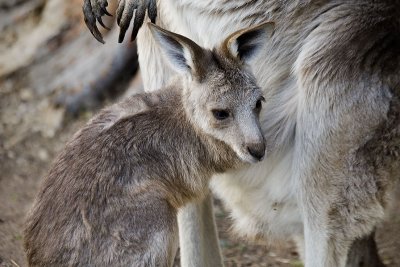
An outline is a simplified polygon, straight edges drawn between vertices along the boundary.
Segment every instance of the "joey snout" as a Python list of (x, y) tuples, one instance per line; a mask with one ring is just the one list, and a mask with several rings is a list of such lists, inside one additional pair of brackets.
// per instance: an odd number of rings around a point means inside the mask
[(266, 147), (264, 140), (263, 142), (251, 143), (246, 146), (248, 153), (255, 159), (259, 161), (260, 161), (264, 158)]

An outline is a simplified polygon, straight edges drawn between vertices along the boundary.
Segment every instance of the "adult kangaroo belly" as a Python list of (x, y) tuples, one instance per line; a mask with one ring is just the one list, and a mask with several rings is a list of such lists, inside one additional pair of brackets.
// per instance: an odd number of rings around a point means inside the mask
[(212, 191), (225, 202), (228, 208), (231, 209), (231, 214), (234, 219), (234, 230), (239, 234), (251, 238), (268, 236), (268, 238), (279, 238), (295, 234), (301, 234), (302, 228), (301, 216), (297, 206), (293, 181), (291, 171), (292, 149), (284, 152), (274, 155), (263, 162), (251, 167), (242, 170), (221, 175), (213, 178), (211, 184)]

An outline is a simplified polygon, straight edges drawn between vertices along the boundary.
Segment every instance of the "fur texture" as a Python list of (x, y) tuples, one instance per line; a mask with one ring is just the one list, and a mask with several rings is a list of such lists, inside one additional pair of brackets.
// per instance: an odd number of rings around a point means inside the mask
[[(259, 119), (261, 91), (248, 71), (240, 50), (231, 55), (226, 47), (211, 51), (203, 49), (187, 38), (164, 30), (153, 25), (151, 28), (155, 38), (164, 50), (166, 59), (171, 61), (174, 68), (181, 70), (182, 76), (167, 87), (156, 92), (138, 95), (103, 110), (75, 135), (57, 159), (44, 181), (34, 206), (28, 218), (25, 233), (25, 245), (30, 266), (171, 266), (176, 252), (178, 241), (176, 214), (179, 208), (188, 203), (201, 199), (208, 191), (208, 182), (213, 174), (220, 173), (248, 162), (259, 161), (265, 150), (264, 138), (261, 132)], [(264, 24), (231, 38), (230, 42), (237, 42), (244, 46), (248, 42), (253, 44), (258, 35), (269, 31), (270, 25)], [(215, 110), (228, 110), (229, 117), (221, 119), (215, 116)], [(256, 32), (247, 37), (243, 34)]]
[[(267, 41), (261, 56), (257, 57), (251, 64), (256, 77), (264, 92), (266, 103), (261, 115), (263, 131), (266, 139), (268, 155), (263, 162), (221, 175), (212, 180), (212, 191), (229, 206), (235, 221), (234, 227), (237, 232), (250, 238), (266, 236), (280, 238), (295, 235), (304, 235), (305, 255), (305, 267), (328, 267), (345, 266), (348, 251), (353, 241), (371, 233), (374, 227), (383, 217), (391, 189), (398, 178), (399, 129), (400, 55), (400, 3), (394, 0), (326, 1), (284, 1), (280, 0), (250, 1), (239, 0), (233, 1), (216, 0), (202, 1), (180, 0), (163, 0), (158, 3), (158, 23), (164, 27), (185, 35), (206, 47), (211, 47), (220, 42), (222, 37), (238, 29), (269, 20), (276, 22), (276, 30), (272, 38)], [(174, 73), (164, 62), (152, 40), (148, 37), (149, 31), (145, 26), (139, 33), (138, 41), (140, 62), (146, 90), (151, 91), (166, 83)], [(189, 266), (219, 266), (219, 259), (200, 265), (202, 252), (184, 250), (193, 239), (181, 237), (183, 262), (190, 262)], [(180, 226), (189, 226), (189, 222), (181, 222)], [(151, 74), (156, 71), (159, 75), (155, 79)], [(202, 231), (193, 226), (192, 231)]]

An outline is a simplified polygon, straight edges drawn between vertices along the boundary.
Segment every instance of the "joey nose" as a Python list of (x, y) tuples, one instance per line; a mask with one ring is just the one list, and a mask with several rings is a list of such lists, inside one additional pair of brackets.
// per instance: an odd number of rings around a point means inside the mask
[(249, 144), (247, 147), (247, 149), (251, 156), (252, 156), (256, 159), (260, 161), (262, 160), (265, 154), (265, 143), (263, 142), (264, 143), (259, 143)]

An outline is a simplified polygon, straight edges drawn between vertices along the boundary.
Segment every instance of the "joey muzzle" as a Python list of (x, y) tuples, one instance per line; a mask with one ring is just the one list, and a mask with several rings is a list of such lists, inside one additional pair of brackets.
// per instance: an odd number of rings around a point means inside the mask
[(265, 154), (265, 148), (266, 150), (265, 142), (261, 142), (263, 143), (255, 143), (247, 145), (247, 149), (251, 156), (260, 161), (262, 160)]

